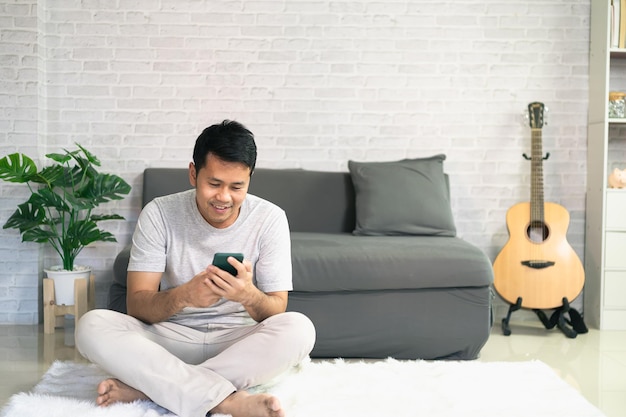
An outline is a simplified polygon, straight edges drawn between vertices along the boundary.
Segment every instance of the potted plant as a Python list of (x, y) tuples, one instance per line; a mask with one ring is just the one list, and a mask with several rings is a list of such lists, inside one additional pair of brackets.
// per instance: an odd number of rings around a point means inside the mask
[(56, 304), (73, 305), (73, 276), (67, 286), (71, 294), (65, 295), (57, 278), (51, 275), (56, 271), (78, 271), (89, 277), (91, 269), (87, 267), (79, 267), (74, 264), (77, 256), (85, 246), (97, 241), (116, 242), (115, 237), (109, 232), (98, 228), (98, 222), (106, 220), (124, 220), (119, 214), (97, 214), (93, 211), (101, 204), (114, 200), (119, 200), (129, 193), (131, 188), (123, 179), (116, 175), (100, 173), (94, 168), (101, 165), (97, 157), (77, 143), (78, 149), (73, 151), (64, 150), (64, 153), (53, 153), (45, 155), (54, 163), (39, 170), (31, 158), (21, 153), (14, 153), (0, 158), (0, 179), (11, 182), (27, 184), (31, 194), (27, 201), (19, 205), (3, 226), (4, 229), (12, 228), (19, 230), (23, 242), (49, 243), (60, 256), (62, 264), (46, 270), (48, 277), (55, 279), (55, 292)]

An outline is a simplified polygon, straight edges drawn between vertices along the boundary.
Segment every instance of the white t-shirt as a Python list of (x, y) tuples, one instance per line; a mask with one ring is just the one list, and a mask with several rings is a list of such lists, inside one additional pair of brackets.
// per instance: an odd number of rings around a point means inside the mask
[[(253, 265), (254, 283), (262, 292), (292, 291), (291, 245), (288, 224), (285, 212), (274, 204), (248, 193), (243, 203), (238, 217), (232, 225), (223, 229), (214, 228), (203, 218), (197, 208), (194, 189), (157, 198), (147, 204), (140, 214), (133, 237), (128, 271), (162, 272), (161, 291), (184, 284), (211, 264), (215, 252), (241, 252)], [(255, 323), (241, 304), (223, 299), (208, 308), (186, 308), (167, 320), (202, 330), (231, 327)]]

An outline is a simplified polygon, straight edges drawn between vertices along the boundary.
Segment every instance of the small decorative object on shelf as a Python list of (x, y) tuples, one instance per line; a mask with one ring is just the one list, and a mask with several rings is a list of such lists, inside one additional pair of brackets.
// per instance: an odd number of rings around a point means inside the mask
[(609, 108), (608, 112), (610, 118), (623, 118), (626, 116), (625, 112), (626, 108), (626, 93), (622, 92), (615, 91), (611, 91), (609, 94)]
[(608, 178), (608, 184), (609, 188), (626, 188), (626, 169), (622, 170), (615, 168)]

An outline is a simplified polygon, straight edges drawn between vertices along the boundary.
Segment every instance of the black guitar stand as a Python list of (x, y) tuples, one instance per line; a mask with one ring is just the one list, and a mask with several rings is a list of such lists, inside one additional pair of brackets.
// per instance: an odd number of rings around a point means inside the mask
[[(588, 329), (584, 322), (582, 317), (578, 311), (570, 307), (568, 299), (564, 296), (562, 306), (557, 307), (549, 319), (546, 314), (540, 309), (532, 309), (536, 314), (546, 329), (551, 329), (556, 326), (569, 338), (574, 338), (579, 334), (587, 333)], [(512, 313), (522, 308), (522, 297), (518, 297), (515, 304), (511, 304), (506, 317), (502, 319), (502, 331), (505, 336), (509, 336), (511, 332), (509, 324), (510, 318)], [(565, 318), (565, 314), (569, 314), (569, 320)]]

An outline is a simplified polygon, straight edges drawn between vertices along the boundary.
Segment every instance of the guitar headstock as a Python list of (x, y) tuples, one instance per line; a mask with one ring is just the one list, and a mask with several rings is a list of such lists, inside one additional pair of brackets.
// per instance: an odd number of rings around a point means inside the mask
[(540, 102), (533, 102), (528, 104), (528, 110), (529, 124), (532, 129), (541, 129), (544, 124), (544, 104)]

